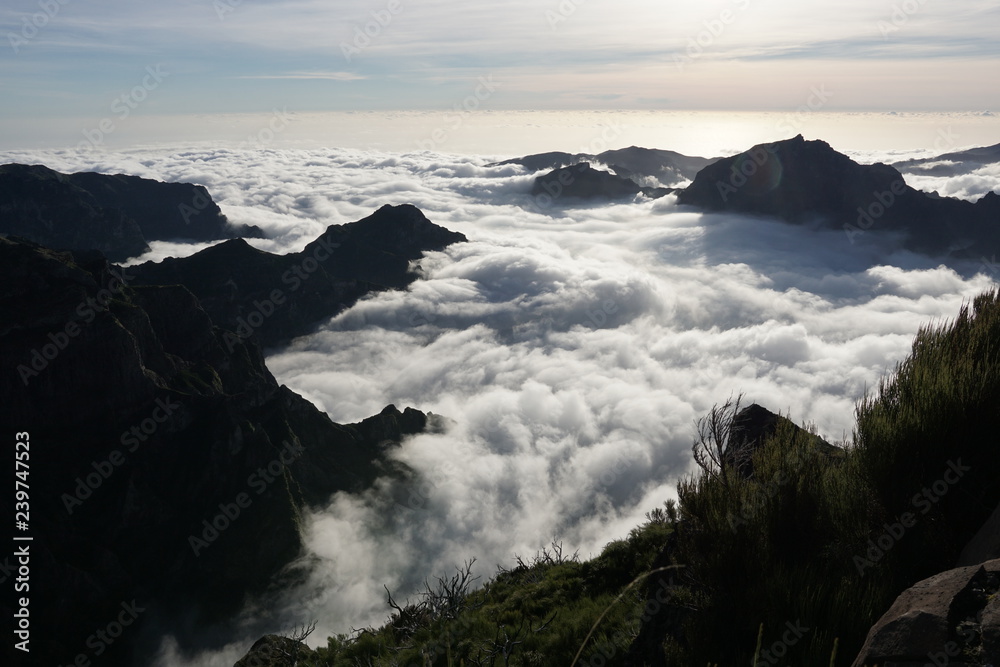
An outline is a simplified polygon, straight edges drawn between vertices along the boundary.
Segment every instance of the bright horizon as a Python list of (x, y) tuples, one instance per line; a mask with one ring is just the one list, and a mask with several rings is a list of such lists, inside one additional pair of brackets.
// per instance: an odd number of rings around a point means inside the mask
[(752, 111), (791, 113), (804, 106), (815, 112), (964, 112), (986, 114), (1000, 107), (1000, 88), (986, 84), (997, 76), (1000, 47), (992, 34), (1000, 16), (997, 2), (859, 1), (799, 4), (775, 0), (735, 0), (675, 3), (670, 9), (650, 0), (633, 0), (613, 5), (585, 0), (515, 1), (499, 6), (476, 6), (440, 1), (372, 0), (363, 2), (188, 0), (168, 4), (114, 0), (97, 6), (65, 0), (13, 0), (0, 10), (0, 74), (6, 102), (0, 112), (0, 148), (53, 145), (53, 136), (75, 146), (81, 133), (106, 121), (138, 142), (160, 140), (155, 127), (161, 118), (197, 135), (191, 115), (220, 118), (233, 114), (269, 114), (277, 110), (300, 115), (404, 109), (441, 113), (474, 106), (477, 112), (521, 110)]

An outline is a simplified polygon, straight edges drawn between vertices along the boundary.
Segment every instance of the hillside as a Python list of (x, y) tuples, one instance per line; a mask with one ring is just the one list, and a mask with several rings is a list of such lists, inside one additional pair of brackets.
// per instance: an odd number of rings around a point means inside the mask
[[(716, 458), (702, 456), (702, 472), (679, 483), (679, 503), (655, 510), (626, 539), (609, 544), (598, 558), (583, 563), (548, 549), (511, 567), (500, 563), (497, 575), (479, 589), (460, 578), (444, 577), (409, 605), (396, 605), (385, 627), (330, 639), (326, 647), (310, 651), (293, 638), (263, 637), (242, 665), (458, 665), (570, 665), (580, 650), (579, 665), (776, 664), (850, 665), (922, 664), (930, 655), (961, 656), (964, 665), (987, 665), (998, 658), (1000, 629), (994, 594), (1000, 586), (996, 531), (1000, 451), (995, 446), (1000, 409), (1000, 291), (981, 294), (951, 322), (922, 329), (909, 355), (857, 408), (857, 428), (845, 452), (832, 447), (785, 418), (769, 419), (756, 406), (740, 411), (738, 401), (727, 401), (701, 420), (695, 453), (719, 452)], [(933, 596), (924, 622), (904, 611)], [(772, 422), (762, 438), (748, 438), (748, 424)], [(275, 647), (293, 648), (300, 662), (283, 661)], [(753, 441), (749, 459), (737, 455)], [(952, 571), (959, 564), (984, 563)]]

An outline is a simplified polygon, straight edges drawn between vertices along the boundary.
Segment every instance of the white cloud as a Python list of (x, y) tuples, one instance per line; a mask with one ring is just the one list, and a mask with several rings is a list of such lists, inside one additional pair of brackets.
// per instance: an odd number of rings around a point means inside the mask
[(885, 240), (873, 234), (853, 243), (841, 232), (812, 230), (767, 220), (678, 211), (674, 198), (563, 209), (531, 209), (530, 178), (516, 167), (488, 168), (482, 158), (420, 153), (393, 154), (344, 150), (276, 151), (206, 151), (109, 154), (93, 165), (87, 155), (39, 153), (36, 160), (63, 169), (99, 168), (206, 184), (232, 222), (259, 224), (275, 237), (261, 244), (274, 251), (295, 251), (327, 225), (361, 219), (383, 204), (414, 203), (438, 224), (465, 233), (470, 240), (419, 260), (424, 277), (407, 290), (375, 294), (267, 360), (276, 377), (341, 421), (357, 421), (393, 402), (444, 415), (455, 421), (447, 434), (412, 437), (396, 455), (419, 472), (421, 483), (413, 490), (385, 480), (363, 497), (339, 495), (307, 521), (308, 583), (277, 605), (287, 620), (320, 620), (317, 642), (330, 633), (382, 622), (387, 613), (382, 584), (403, 596), (414, 593), (423, 578), (446, 573), (465, 559), (477, 556), (483, 577), (517, 553), (530, 554), (555, 537), (587, 558), (640, 521), (643, 513), (672, 495), (674, 482), (689, 471), (694, 420), (734, 392), (816, 426), (834, 442), (851, 433), (854, 401), (906, 354), (920, 325), (956, 315), (961, 304), (991, 284), (970, 265), (959, 273), (925, 257), (886, 254)]

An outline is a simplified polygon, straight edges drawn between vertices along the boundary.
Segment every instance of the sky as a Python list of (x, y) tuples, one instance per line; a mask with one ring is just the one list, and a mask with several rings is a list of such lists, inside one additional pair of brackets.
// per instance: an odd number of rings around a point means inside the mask
[[(361, 420), (390, 403), (442, 414), (454, 422), (448, 433), (413, 437), (398, 454), (423, 480), (415, 496), (385, 481), (361, 497), (337, 496), (307, 519), (308, 584), (272, 606), (284, 621), (320, 620), (316, 638), (385, 619), (384, 583), (404, 597), (469, 557), (478, 557), (485, 574), (558, 538), (587, 558), (640, 522), (644, 513), (673, 495), (676, 481), (689, 471), (694, 421), (735, 392), (809, 423), (834, 442), (851, 435), (854, 402), (905, 356), (920, 325), (945, 320), (996, 279), (995, 248), (956, 270), (931, 259), (892, 251), (875, 232), (852, 244), (838, 231), (808, 230), (776, 222), (679, 210), (673, 197), (567, 208), (540, 209), (529, 194), (534, 175), (517, 166), (489, 167), (487, 155), (563, 150), (595, 152), (635, 144), (713, 157), (802, 132), (842, 150), (867, 148), (865, 162), (929, 155), (997, 142), (1000, 2), (905, 0), (824, 1), (508, 0), (502, 3), (423, 1), (108, 0), (6, 0), (0, 10), (0, 162), (42, 163), (63, 172), (90, 170), (205, 185), (232, 222), (259, 225), (268, 236), (252, 243), (271, 252), (298, 251), (330, 225), (360, 220), (384, 204), (414, 203), (435, 223), (465, 233), (469, 241), (423, 259), (423, 277), (408, 290), (375, 294), (266, 360), (276, 377), (341, 422)], [(907, 175), (910, 183), (972, 200), (1000, 186), (1000, 170), (992, 165), (950, 178)], [(221, 653), (188, 661), (165, 640), (162, 665), (231, 665), (260, 631), (277, 629), (273, 616), (241, 630)], [(148, 148), (140, 144), (169, 135), (206, 140), (201, 147)], [(146, 260), (193, 253), (198, 247), (156, 242)], [(323, 130), (332, 138), (323, 148), (294, 146)]]
[(1000, 43), (994, 37), (1000, 21), (1000, 2), (975, 0), (851, 0), (794, 2), (787, 0), (666, 1), (662, 0), (507, 0), (502, 3), (473, 3), (436, 0), (175, 0), (168, 3), (143, 0), (6, 0), (0, 10), (0, 80), (4, 101), (0, 111), (0, 139), (16, 137), (28, 121), (132, 115), (263, 113), (282, 107), (302, 112), (377, 110), (447, 110), (474, 96), (482, 109), (781, 110), (800, 106), (814, 88), (837, 90), (826, 110), (982, 111), (1000, 109), (1000, 88), (990, 84), (1000, 72)]

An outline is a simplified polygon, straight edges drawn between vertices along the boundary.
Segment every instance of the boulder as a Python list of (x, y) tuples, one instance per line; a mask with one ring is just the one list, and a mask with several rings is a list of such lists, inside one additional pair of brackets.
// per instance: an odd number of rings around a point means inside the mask
[(1000, 661), (1000, 602), (996, 594), (1000, 586), (1000, 559), (977, 565), (957, 568), (940, 573), (917, 583), (902, 593), (871, 629), (864, 645), (852, 667), (922, 667), (927, 664), (950, 665), (990, 665)]

